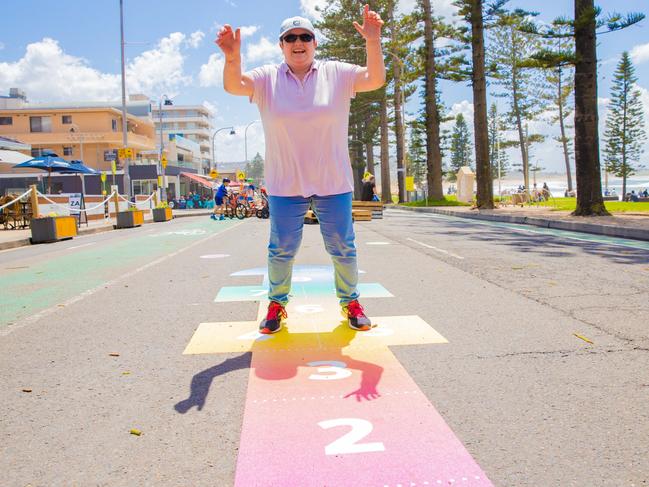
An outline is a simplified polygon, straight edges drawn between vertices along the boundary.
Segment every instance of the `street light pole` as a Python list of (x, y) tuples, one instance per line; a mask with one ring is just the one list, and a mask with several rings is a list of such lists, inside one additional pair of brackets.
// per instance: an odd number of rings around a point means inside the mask
[(244, 131), (244, 140), (245, 160), (246, 164), (248, 161), (247, 142), (247, 131), (249, 127), (253, 124), (257, 122), (261, 122), (261, 120), (254, 120), (247, 124), (247, 125)]
[(170, 98), (164, 93), (159, 99), (159, 117), (160, 139), (159, 163), (161, 170), (162, 179), (161, 196), (162, 201), (166, 201), (167, 199), (165, 180), (165, 167), (162, 163), (163, 154), (164, 152), (163, 129), (163, 118), (162, 114), (163, 98), (164, 100), (164, 105), (167, 106), (173, 104)]
[(216, 161), (214, 145), (214, 140), (217, 133), (223, 130), (231, 129), (230, 130), (230, 135), (234, 135), (235, 131), (233, 126), (227, 126), (229, 127), (225, 127), (217, 129), (213, 134), (211, 139), (212, 145), (212, 163), (213, 161), (212, 169), (216, 169)]
[[(121, 56), (121, 78), (122, 100), (122, 122), (123, 144), (124, 149), (128, 147), (127, 126), (126, 96), (125, 75), (125, 49), (124, 34), (123, 11), (123, 0), (120, 0), (120, 34)], [(129, 172), (129, 158), (126, 157), (123, 164), (124, 176), (123, 178), (125, 190), (128, 198), (130, 201), (131, 192)]]

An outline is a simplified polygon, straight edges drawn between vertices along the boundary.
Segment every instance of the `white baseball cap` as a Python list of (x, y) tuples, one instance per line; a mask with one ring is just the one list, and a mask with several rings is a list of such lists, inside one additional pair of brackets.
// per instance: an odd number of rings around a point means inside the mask
[(308, 31), (315, 36), (315, 31), (313, 26), (311, 22), (307, 19), (299, 16), (289, 18), (285, 19), (281, 24), (279, 36), (280, 40), (289, 30), (301, 28)]

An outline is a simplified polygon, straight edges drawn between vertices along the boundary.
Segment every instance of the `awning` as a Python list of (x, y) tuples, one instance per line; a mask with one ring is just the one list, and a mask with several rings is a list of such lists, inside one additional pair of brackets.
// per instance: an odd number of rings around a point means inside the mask
[(32, 159), (32, 156), (26, 155), (22, 153), (16, 151), (10, 150), (0, 150), (0, 162), (15, 165), (26, 161)]
[(193, 173), (184, 172), (180, 172), (180, 175), (188, 178), (202, 185), (207, 188), (212, 189), (213, 189), (213, 184), (211, 181)]

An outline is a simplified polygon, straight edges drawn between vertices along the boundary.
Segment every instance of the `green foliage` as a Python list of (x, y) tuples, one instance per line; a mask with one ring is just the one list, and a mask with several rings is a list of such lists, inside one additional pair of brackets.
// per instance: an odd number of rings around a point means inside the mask
[(260, 154), (256, 153), (252, 160), (246, 163), (245, 168), (246, 177), (257, 180), (262, 180), (264, 176), (264, 160)]
[(643, 106), (640, 92), (636, 84), (635, 68), (632, 63), (628, 52), (624, 52), (617, 67), (612, 85), (611, 96), (606, 123), (606, 130), (605, 134), (606, 144), (604, 149), (606, 170), (623, 179), (624, 191), (626, 187), (626, 177), (633, 175), (638, 168), (643, 167), (638, 164), (646, 137)]
[(425, 124), (419, 120), (415, 120), (410, 125), (410, 141), (408, 145), (408, 157), (410, 164), (408, 168), (408, 174), (413, 175), (415, 184), (419, 185), (426, 181), (427, 167), (427, 161), (425, 131)]
[(473, 147), (471, 133), (463, 115), (460, 113), (456, 116), (455, 123), (451, 137), (451, 157), (448, 178), (451, 181), (455, 180), (456, 174), (462, 166), (472, 166), (472, 151)]
[(458, 201), (455, 195), (449, 195), (442, 199), (438, 200), (422, 200), (414, 202), (403, 203), (404, 206), (417, 207), (449, 206), (470, 206), (472, 204)]
[(498, 169), (500, 168), (500, 176), (504, 177), (507, 173), (510, 167), (508, 157), (506, 152), (503, 148), (503, 141), (502, 132), (505, 128), (500, 121), (498, 114), (496, 102), (491, 104), (488, 114), (489, 148), (491, 169), (492, 173), (492, 178), (497, 178), (499, 173)]

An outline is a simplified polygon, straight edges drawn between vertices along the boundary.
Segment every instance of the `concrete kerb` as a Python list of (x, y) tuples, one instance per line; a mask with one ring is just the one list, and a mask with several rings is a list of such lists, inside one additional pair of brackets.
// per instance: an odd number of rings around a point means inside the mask
[(610, 225), (534, 217), (521, 215), (495, 214), (491, 213), (487, 214), (479, 212), (479, 210), (472, 210), (471, 212), (455, 211), (445, 208), (428, 207), (424, 208), (400, 206), (395, 205), (394, 208), (405, 209), (403, 210), (427, 213), (431, 213), (464, 218), (529, 225), (547, 228), (615, 237), (649, 241), (649, 229), (628, 227), (617, 225)]
[[(113, 222), (107, 223), (93, 227), (85, 228), (78, 228), (78, 236), (96, 234), (115, 230)], [(4, 241), (6, 242), (0, 242), (0, 251), (25, 246), (31, 245), (30, 238), (23, 238), (19, 237), (14, 240)], [(172, 218), (180, 218), (198, 216), (206, 216), (212, 214), (212, 210), (197, 211), (193, 211), (190, 213), (174, 213)], [(145, 224), (154, 223), (152, 219), (145, 219)], [(127, 229), (118, 229), (121, 230), (129, 230)], [(10, 232), (13, 230), (6, 230)]]

